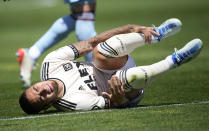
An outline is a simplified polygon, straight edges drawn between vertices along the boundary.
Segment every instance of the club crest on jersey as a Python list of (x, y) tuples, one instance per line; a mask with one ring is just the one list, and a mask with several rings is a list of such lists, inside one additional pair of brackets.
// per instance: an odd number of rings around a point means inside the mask
[(67, 71), (71, 70), (73, 67), (71, 63), (67, 63), (63, 65), (64, 70)]

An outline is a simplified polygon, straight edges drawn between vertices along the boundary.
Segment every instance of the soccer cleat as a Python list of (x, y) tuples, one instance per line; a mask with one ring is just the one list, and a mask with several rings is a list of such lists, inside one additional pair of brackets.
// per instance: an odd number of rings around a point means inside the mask
[(182, 24), (180, 20), (176, 18), (173, 18), (169, 19), (164, 22), (158, 27), (155, 29), (154, 30), (161, 35), (160, 36), (155, 38), (159, 41), (160, 41), (168, 37), (169, 36), (173, 35), (180, 31), (181, 29)]
[(199, 39), (195, 39), (193, 40), (188, 43), (182, 48), (179, 50), (178, 51), (175, 47), (175, 51), (171, 56), (173, 61), (176, 66), (178, 66), (189, 61), (197, 56), (200, 52), (203, 44), (201, 40)]
[(35, 61), (34, 63), (34, 59), (33, 61), (28, 54), (28, 49), (22, 48), (18, 49), (18, 50), (16, 54), (18, 58), (17, 59), (19, 63), (20, 67), (20, 77), (21, 81), (25, 84), (22, 86), (26, 87), (30, 86), (31, 82), (31, 75), (34, 65)]
[(129, 102), (128, 107), (137, 107), (138, 106), (138, 102), (139, 104), (140, 102), (144, 96), (145, 90), (145, 88), (141, 88), (138, 92), (137, 97), (133, 99)]

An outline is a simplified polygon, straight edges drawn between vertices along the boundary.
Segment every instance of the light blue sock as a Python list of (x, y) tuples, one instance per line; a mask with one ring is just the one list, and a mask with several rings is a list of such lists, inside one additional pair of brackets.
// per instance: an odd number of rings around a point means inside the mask
[[(78, 20), (76, 21), (75, 30), (78, 41), (86, 40), (90, 38), (95, 36), (96, 34), (96, 33), (94, 25), (94, 21), (82, 20)], [(92, 62), (92, 52), (91, 52), (85, 56), (85, 60), (89, 62)]]
[(35, 60), (39, 58), (41, 54), (43, 54), (46, 50), (62, 40), (67, 37), (69, 33), (73, 30), (74, 30), (75, 26), (75, 20), (69, 15), (67, 15), (63, 17), (58, 19), (44, 35), (30, 48), (36, 47), (40, 52), (40, 55), (34, 55), (34, 57), (32, 56)]

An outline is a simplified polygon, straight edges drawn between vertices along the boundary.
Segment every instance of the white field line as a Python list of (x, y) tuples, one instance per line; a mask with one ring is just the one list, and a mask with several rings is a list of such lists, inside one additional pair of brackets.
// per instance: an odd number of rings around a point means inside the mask
[[(51, 114), (45, 115), (36, 115), (32, 116), (18, 117), (10, 118), (0, 119), (0, 121), (4, 121), (19, 120), (30, 119), (41, 118), (45, 117), (60, 116), (66, 116), (78, 114), (85, 114), (99, 112), (106, 112), (114, 110), (122, 110), (120, 109), (108, 109), (106, 110), (98, 110), (90, 111), (76, 112), (60, 113)], [(209, 101), (202, 101), (198, 102), (185, 103), (177, 104), (158, 105), (148, 106), (141, 107), (131, 108), (126, 108), (129, 109), (142, 109), (157, 108), (162, 107), (177, 106), (189, 105), (204, 104), (209, 104)]]

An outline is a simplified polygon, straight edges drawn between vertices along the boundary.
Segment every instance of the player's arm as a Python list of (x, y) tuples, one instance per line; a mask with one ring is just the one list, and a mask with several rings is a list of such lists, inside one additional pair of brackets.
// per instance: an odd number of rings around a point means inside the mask
[(143, 33), (145, 37), (145, 41), (147, 40), (148, 42), (151, 38), (151, 34), (155, 33), (152, 27), (147, 27), (136, 25), (129, 25), (131, 24), (127, 25), (112, 29), (99, 34), (94, 37), (91, 38), (87, 40), (78, 42), (73, 44), (73, 46), (77, 49), (79, 53), (79, 57), (84, 56), (94, 49), (98, 44), (105, 41), (115, 35), (127, 33), (131, 33), (134, 32), (139, 33)]
[(94, 37), (90, 38), (90, 39), (74, 43), (74, 44), (62, 47), (57, 50), (50, 53), (47, 57), (47, 60), (49, 57), (49, 59), (53, 58), (54, 61), (59, 60), (73, 60), (78, 58), (84, 56), (90, 52), (100, 43), (105, 41), (113, 36), (120, 34), (129, 33), (135, 32), (144, 34), (145, 40), (146, 41), (150, 41), (151, 39), (151, 35), (157, 33), (153, 31), (153, 27), (147, 27), (136, 25), (126, 25), (113, 29), (109, 30), (99, 34)]
[[(87, 90), (80, 90), (76, 91), (72, 91), (70, 95), (68, 97), (68, 99), (67, 97), (69, 103), (74, 103), (74, 105), (72, 109), (70, 106), (67, 106), (71, 108), (67, 108), (67, 109), (78, 110), (87, 110), (104, 109), (108, 109), (109, 107), (109, 103), (108, 99), (101, 96), (99, 96), (94, 92)], [(66, 110), (65, 107), (63, 108), (59, 108), (62, 110)]]

